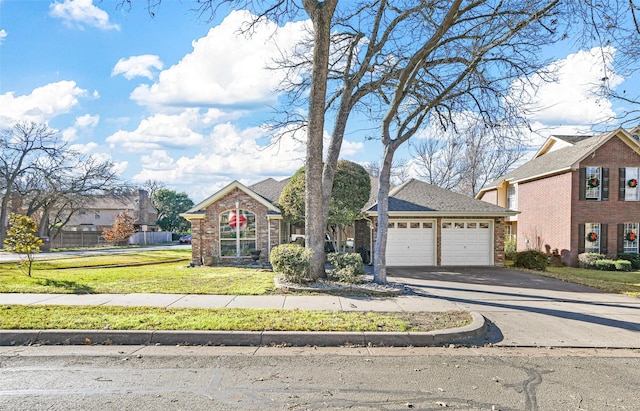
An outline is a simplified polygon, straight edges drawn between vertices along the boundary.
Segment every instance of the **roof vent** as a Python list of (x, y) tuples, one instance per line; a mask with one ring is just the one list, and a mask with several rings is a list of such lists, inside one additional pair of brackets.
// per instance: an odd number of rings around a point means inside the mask
[(632, 135), (635, 140), (640, 141), (640, 136), (638, 134), (634, 134)]

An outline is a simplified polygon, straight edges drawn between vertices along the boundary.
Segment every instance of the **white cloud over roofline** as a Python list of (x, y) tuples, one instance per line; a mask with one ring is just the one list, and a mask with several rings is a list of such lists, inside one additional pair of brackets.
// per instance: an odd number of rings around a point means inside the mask
[(65, 25), (82, 29), (86, 27), (94, 27), (103, 30), (120, 30), (119, 24), (110, 23), (108, 14), (103, 10), (97, 7), (93, 4), (93, 0), (65, 0), (61, 2), (56, 1), (50, 5), (50, 16), (57, 18), (62, 19)]

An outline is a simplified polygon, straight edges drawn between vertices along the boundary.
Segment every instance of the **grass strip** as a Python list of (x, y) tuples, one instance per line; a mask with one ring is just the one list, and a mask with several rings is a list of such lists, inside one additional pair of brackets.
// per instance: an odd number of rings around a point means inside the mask
[(544, 276), (557, 279), (564, 281), (583, 285), (598, 289), (606, 292), (622, 294), (628, 295), (634, 297), (640, 297), (640, 271), (630, 272), (606, 271), (569, 267), (554, 267), (550, 266), (546, 271), (537, 273)]
[(394, 313), (326, 311), (268, 309), (232, 309), (228, 308), (216, 309), (137, 307), (103, 306), (48, 306), (0, 305), (0, 329), (22, 330), (33, 329), (130, 330), (174, 330), (301, 331), (354, 331), (405, 332), (430, 331), (458, 327), (470, 324), (472, 319), (468, 312), (406, 312)]
[(240, 295), (264, 295), (273, 292), (275, 288), (273, 272), (239, 267), (200, 267), (190, 268), (183, 262), (176, 263), (162, 263), (139, 266), (113, 267), (97, 269), (79, 268), (57, 269), (36, 269), (30, 278), (17, 268), (0, 265), (0, 293), (60, 293), (64, 294), (139, 293), (154, 293)]

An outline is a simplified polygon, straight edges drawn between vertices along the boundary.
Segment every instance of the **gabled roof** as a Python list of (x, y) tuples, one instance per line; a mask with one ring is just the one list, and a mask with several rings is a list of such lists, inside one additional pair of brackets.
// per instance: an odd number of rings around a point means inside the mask
[(272, 178), (268, 178), (264, 180), (249, 186), (250, 189), (267, 200), (273, 204), (277, 203), (279, 199), (281, 193), (284, 188), (287, 184), (291, 178), (289, 178), (279, 181)]
[(571, 140), (575, 141), (568, 146), (557, 150), (540, 153), (534, 158), (511, 172), (488, 184), (480, 190), (477, 197), (480, 197), (486, 191), (496, 188), (504, 182), (515, 183), (527, 181), (553, 175), (567, 172), (578, 167), (579, 163), (605, 143), (615, 136), (622, 140), (637, 152), (640, 153), (640, 143), (628, 132), (621, 128), (595, 136), (584, 138), (585, 137), (563, 140), (566, 141)]
[[(517, 211), (511, 211), (501, 207), (438, 187), (416, 179), (411, 179), (405, 183), (392, 189), (389, 194), (389, 215), (395, 215), (423, 213), (432, 216), (509, 216), (516, 215)], [(370, 214), (377, 215), (377, 203), (366, 211)]]
[(234, 181), (206, 199), (180, 215), (188, 220), (193, 219), (204, 218), (204, 214), (207, 207), (214, 203), (236, 189), (240, 190), (260, 203), (266, 206), (270, 211), (279, 213), (280, 211), (274, 204), (248, 187), (237, 181)]

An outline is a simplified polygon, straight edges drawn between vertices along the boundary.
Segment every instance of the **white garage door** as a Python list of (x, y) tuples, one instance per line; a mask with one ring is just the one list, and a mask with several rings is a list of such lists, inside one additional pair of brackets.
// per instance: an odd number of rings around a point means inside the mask
[(386, 266), (428, 266), (435, 265), (435, 222), (431, 221), (395, 221), (389, 223), (386, 252)]
[(479, 265), (493, 265), (493, 247), (492, 234), (493, 226), (491, 221), (485, 220), (474, 221), (466, 220), (442, 221), (441, 245), (442, 243), (441, 258), (441, 265), (462, 265), (466, 266)]

